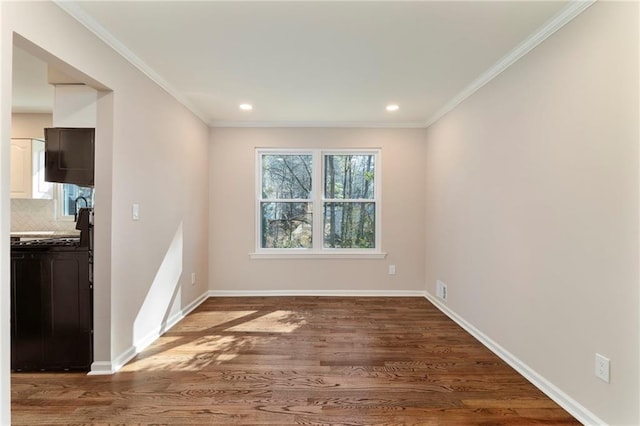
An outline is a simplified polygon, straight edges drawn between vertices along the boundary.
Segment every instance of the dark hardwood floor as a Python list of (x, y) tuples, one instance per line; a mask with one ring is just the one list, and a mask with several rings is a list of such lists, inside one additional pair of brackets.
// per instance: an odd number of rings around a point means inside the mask
[(83, 374), (21, 373), (12, 375), (12, 424), (19, 425), (64, 424), (242, 424), (427, 425), (572, 425), (578, 422), (423, 298), (253, 297), (252, 298), (211, 298), (113, 376), (87, 376)]

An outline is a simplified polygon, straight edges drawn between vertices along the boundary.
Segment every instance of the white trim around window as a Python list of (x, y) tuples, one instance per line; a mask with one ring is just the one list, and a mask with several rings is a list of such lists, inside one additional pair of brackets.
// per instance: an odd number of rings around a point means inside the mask
[(64, 189), (63, 184), (59, 183), (54, 183), (53, 186), (54, 202), (55, 216), (56, 220), (61, 221), (67, 221), (71, 222), (75, 220), (74, 215), (69, 215), (65, 214), (64, 209)]
[[(56, 221), (76, 221), (75, 212), (71, 213), (64, 205), (70, 200), (66, 197), (69, 195), (77, 202), (80, 198), (85, 200), (87, 204), (81, 203), (75, 207), (93, 207), (93, 188), (80, 187), (74, 184), (62, 183), (53, 183), (53, 192), (55, 215)], [(68, 190), (71, 193), (67, 193)]]
[[(315, 149), (286, 149), (256, 148), (255, 185), (255, 252), (249, 254), (252, 259), (260, 259), (283, 258), (287, 259), (324, 258), (379, 259), (386, 257), (386, 253), (381, 250), (382, 244), (381, 184), (382, 178), (381, 149), (333, 149), (329, 150)], [(369, 203), (374, 204), (374, 228), (373, 247), (341, 248), (335, 248), (325, 247), (325, 228), (324, 205), (330, 202), (342, 204), (353, 203)], [(276, 202), (291, 203), (311, 203), (310, 207), (312, 228), (308, 247), (282, 248), (263, 248), (263, 204)], [(373, 156), (373, 195), (362, 198), (350, 198), (338, 197), (331, 199), (325, 197), (325, 160), (327, 155), (334, 155)], [(263, 194), (263, 155), (287, 155), (311, 157), (310, 190), (302, 191), (302, 195), (291, 193), (291, 198), (285, 198), (281, 195)]]

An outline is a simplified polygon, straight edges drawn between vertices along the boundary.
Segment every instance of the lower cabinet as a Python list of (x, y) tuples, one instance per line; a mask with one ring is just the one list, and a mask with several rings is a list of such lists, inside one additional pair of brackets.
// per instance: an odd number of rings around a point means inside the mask
[(92, 341), (92, 290), (89, 278), (89, 251), (84, 251), (11, 251), (11, 369), (16, 371), (51, 370), (89, 370), (93, 360)]

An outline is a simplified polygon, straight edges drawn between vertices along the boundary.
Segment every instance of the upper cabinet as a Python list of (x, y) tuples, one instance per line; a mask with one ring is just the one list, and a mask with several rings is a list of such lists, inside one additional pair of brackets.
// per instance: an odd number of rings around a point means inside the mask
[(44, 141), (35, 139), (25, 139), (17, 138), (11, 140), (11, 198), (30, 198), (51, 199), (53, 195), (53, 188), (52, 184), (44, 181), (45, 161), (45, 149)]
[(53, 199), (53, 183), (45, 181), (45, 141), (33, 139), (32, 142), (32, 174), (33, 178), (32, 185), (32, 194), (31, 198), (44, 199)]
[(10, 192), (11, 198), (31, 198), (32, 188), (32, 139), (11, 139), (11, 183)]
[(45, 146), (46, 156), (45, 179), (49, 182), (68, 183), (86, 187), (94, 187), (94, 148), (95, 128), (45, 128)]

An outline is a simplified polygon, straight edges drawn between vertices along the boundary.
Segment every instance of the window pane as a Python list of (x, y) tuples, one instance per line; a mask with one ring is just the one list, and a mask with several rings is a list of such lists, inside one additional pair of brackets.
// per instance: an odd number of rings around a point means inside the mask
[(311, 198), (312, 178), (312, 155), (295, 155), (269, 154), (262, 156), (262, 197), (266, 199), (306, 199)]
[(325, 203), (324, 208), (324, 248), (375, 248), (375, 203), (371, 202), (357, 203), (348, 202), (346, 203)]
[(261, 248), (312, 248), (312, 203), (292, 202), (262, 202), (261, 207)]
[[(93, 188), (87, 187), (82, 187), (72, 184), (62, 184), (62, 213), (66, 216), (71, 216), (75, 215), (76, 201), (77, 200), (77, 208), (86, 207), (93, 207), (92, 203), (93, 201)], [(84, 199), (79, 198), (77, 197), (83, 197)]]
[(330, 199), (374, 199), (374, 179), (375, 155), (325, 155), (324, 168), (324, 184), (325, 198)]

